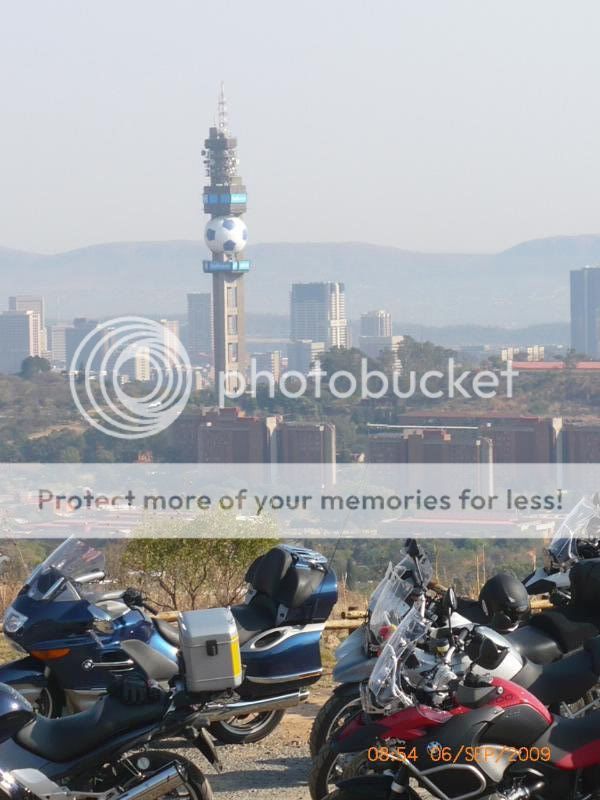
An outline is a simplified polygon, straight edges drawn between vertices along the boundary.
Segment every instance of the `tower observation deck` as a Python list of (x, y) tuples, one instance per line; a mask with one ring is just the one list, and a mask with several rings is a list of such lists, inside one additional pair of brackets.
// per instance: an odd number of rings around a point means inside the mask
[(213, 275), (212, 302), (213, 306), (215, 382), (219, 382), (221, 374), (226, 374), (226, 389), (236, 390), (235, 373), (245, 374), (247, 364), (245, 337), (245, 319), (243, 278), (250, 268), (250, 262), (245, 256), (247, 229), (242, 217), (247, 207), (247, 192), (238, 173), (237, 140), (229, 134), (226, 99), (221, 85), (216, 126), (210, 128), (202, 153), (209, 183), (204, 188), (203, 199), (204, 211), (211, 216), (205, 227), (205, 241), (211, 253), (210, 259), (202, 261), (204, 272)]

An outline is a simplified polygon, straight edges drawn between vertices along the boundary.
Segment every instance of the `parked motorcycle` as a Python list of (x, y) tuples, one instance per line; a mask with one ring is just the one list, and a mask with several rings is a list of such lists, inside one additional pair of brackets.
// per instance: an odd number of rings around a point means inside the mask
[(360, 683), (368, 679), (383, 645), (411, 607), (413, 593), (417, 590), (426, 588), (431, 580), (433, 571), (430, 561), (413, 538), (406, 541), (404, 557), (394, 566), (389, 564), (384, 576), (370, 597), (366, 622), (350, 634), (335, 651), (335, 665), (333, 671), (333, 680), (337, 684), (332, 695), (318, 712), (311, 729), (309, 745), (311, 754), (314, 759), (337, 729), (343, 728), (349, 718), (353, 716), (360, 707)]
[(439, 720), (438, 710), (453, 710), (452, 688), (462, 675), (480, 675), (484, 671), (504, 680), (511, 680), (532, 692), (542, 703), (568, 717), (581, 716), (600, 704), (597, 687), (600, 670), (600, 636), (587, 641), (588, 650), (580, 650), (558, 661), (541, 666), (522, 656), (506, 637), (485, 626), (466, 626), (457, 633), (452, 626), (457, 602), (451, 590), (446, 596), (441, 609), (448, 622), (447, 629), (440, 628), (436, 617), (437, 611), (427, 606), (425, 594), (413, 606), (382, 651), (368, 682), (362, 686), (361, 705), (367, 714), (356, 713), (323, 748), (314, 763), (309, 783), (313, 800), (319, 800), (327, 794), (329, 787), (350, 770), (359, 773), (367, 768), (367, 750), (373, 743), (406, 740), (406, 727), (413, 731), (422, 729), (418, 704), (426, 703), (428, 710), (425, 716), (432, 721)]
[[(35, 713), (27, 699), (12, 687), (0, 683), (0, 796), (15, 800), (83, 800), (155, 800), (164, 797), (212, 800), (212, 791), (202, 772), (184, 757), (152, 748), (165, 739), (184, 738), (218, 768), (220, 764), (213, 745), (205, 730), (214, 713), (227, 709), (242, 679), (239, 644), (233, 618), (226, 608), (185, 613), (182, 618), (181, 649), (179, 655), (180, 671), (163, 687), (148, 678), (170, 664), (169, 659), (138, 639), (122, 640), (121, 646), (135, 667), (126, 674), (113, 677), (108, 693), (85, 711), (57, 719), (49, 719)], [(73, 580), (53, 574), (47, 590), (71, 593), (76, 587)]]
[(557, 595), (559, 599), (565, 592), (568, 598), (569, 573), (572, 566), (579, 561), (600, 556), (600, 495), (596, 493), (590, 497), (583, 497), (574, 507), (562, 522), (548, 547), (544, 551), (544, 564), (525, 578), (523, 582), (530, 595), (542, 594)]
[[(372, 774), (355, 776), (341, 781), (336, 789), (327, 795), (327, 800), (356, 800), (367, 797), (371, 800), (416, 800), (419, 796), (410, 784), (410, 780), (438, 800), (477, 798), (494, 798), (498, 800), (563, 800), (582, 800), (597, 797), (600, 771), (600, 710), (573, 718), (556, 717), (531, 691), (508, 680), (484, 674), (491, 657), (493, 664), (504, 656), (493, 644), (481, 646), (481, 655), (452, 692), (452, 706), (446, 710), (422, 705), (412, 706), (400, 712), (393, 724), (394, 738), (387, 738), (384, 746), (378, 745), (377, 735), (382, 733), (383, 723), (378, 724), (378, 733), (366, 726), (362, 732), (354, 732), (354, 746), (369, 747), (371, 759), (380, 768)], [(593, 680), (600, 672), (600, 640), (596, 639), (583, 651), (542, 669), (547, 690), (556, 694), (576, 692), (576, 680)], [(579, 670), (573, 669), (570, 684), (558, 675), (557, 668), (565, 669), (565, 662), (578, 662)], [(387, 669), (393, 668), (393, 658), (387, 662)]]
[[(395, 575), (389, 569), (370, 602), (369, 620), (344, 641), (336, 651), (336, 664), (333, 675), (337, 685), (332, 696), (320, 710), (313, 725), (310, 741), (311, 755), (315, 758), (328, 740), (360, 708), (359, 687), (361, 682), (368, 679), (376, 661), (381, 644), (378, 627), (371, 621), (378, 604), (391, 603), (393, 614), (395, 591), (406, 609), (411, 604), (404, 602), (416, 585), (413, 576), (417, 574), (414, 563), (419, 563), (419, 571), (426, 579), (421, 586), (426, 587), (432, 575), (431, 565), (414, 540), (408, 540), (406, 554), (397, 566)], [(578, 546), (579, 560), (572, 558), (565, 570), (560, 598), (555, 587), (554, 596), (561, 605), (529, 619), (527, 613), (521, 613), (519, 618), (506, 619), (508, 625), (503, 629), (512, 645), (521, 655), (538, 664), (549, 663), (580, 647), (585, 640), (600, 633), (600, 612), (597, 611), (596, 583), (588, 580), (589, 571), (597, 561), (591, 558), (592, 551), (582, 550), (581, 542)], [(575, 537), (585, 530), (589, 538), (595, 525), (600, 526), (600, 504), (584, 499), (566, 518), (555, 538), (553, 553), (573, 553)], [(500, 613), (502, 602), (501, 596), (486, 614), (478, 602), (460, 599), (454, 619), (455, 626), (491, 622), (506, 615)], [(482, 598), (502, 577), (513, 581), (527, 600), (526, 593), (515, 579), (498, 575), (490, 579), (482, 589)], [(396, 587), (387, 594), (381, 588), (397, 580), (398, 576), (406, 580), (405, 593)], [(538, 582), (536, 591), (548, 591), (548, 587)], [(577, 597), (570, 597), (575, 584)], [(588, 584), (592, 587), (590, 596), (586, 588)], [(531, 594), (532, 583), (526, 589)]]
[[(157, 655), (156, 680), (167, 681), (178, 672), (177, 653), (180, 641), (180, 627), (149, 616), (151, 609), (136, 590), (106, 592), (101, 582), (106, 577), (104, 553), (88, 542), (71, 537), (58, 547), (32, 574), (5, 614), (4, 634), (25, 657), (0, 668), (0, 680), (14, 687), (36, 705), (39, 712), (49, 717), (81, 711), (93, 705), (105, 691), (111, 675), (133, 669), (134, 663), (121, 646), (123, 641), (134, 639), (147, 644)], [(279, 723), (285, 710), (308, 698), (307, 687), (321, 677), (320, 639), (326, 621), (337, 598), (336, 576), (320, 554), (299, 547), (277, 546), (256, 561), (249, 570), (251, 588), (246, 603), (231, 608), (237, 627), (244, 668), (244, 680), (238, 690), (239, 701), (232, 705), (232, 714), (212, 719), (212, 732), (222, 741), (233, 743), (257, 741), (268, 735)]]

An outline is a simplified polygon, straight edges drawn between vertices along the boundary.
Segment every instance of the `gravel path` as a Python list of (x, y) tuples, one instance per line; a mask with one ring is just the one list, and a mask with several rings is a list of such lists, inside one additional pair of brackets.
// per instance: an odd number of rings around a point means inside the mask
[(308, 740), (313, 718), (321, 704), (329, 694), (315, 691), (311, 695), (311, 701), (287, 713), (278, 729), (261, 743), (242, 746), (219, 746), (219, 755), (224, 765), (224, 773), (217, 775), (197, 753), (186, 748), (180, 750), (185, 756), (196, 762), (207, 775), (217, 800), (244, 800), (250, 796), (259, 800), (309, 800), (310, 796), (307, 787), (308, 775), (312, 765), (308, 745)]

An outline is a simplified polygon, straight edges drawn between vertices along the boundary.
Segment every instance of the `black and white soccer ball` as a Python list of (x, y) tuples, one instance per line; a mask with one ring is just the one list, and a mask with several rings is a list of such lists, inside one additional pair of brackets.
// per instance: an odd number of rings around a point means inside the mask
[(247, 228), (241, 217), (229, 216), (212, 218), (207, 224), (205, 230), (205, 242), (212, 252), (216, 254), (224, 254), (234, 255), (243, 251), (247, 242)]

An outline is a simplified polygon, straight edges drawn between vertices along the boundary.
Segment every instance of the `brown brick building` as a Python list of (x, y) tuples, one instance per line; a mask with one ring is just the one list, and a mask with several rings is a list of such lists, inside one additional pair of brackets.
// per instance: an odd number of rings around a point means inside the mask
[(565, 422), (561, 434), (562, 456), (564, 463), (600, 463), (600, 424), (591, 424), (571, 422)]
[(450, 430), (421, 428), (415, 427), (396, 432), (385, 432), (370, 434), (368, 442), (368, 461), (374, 463), (483, 463), (489, 461), (491, 448), (489, 440), (479, 436), (477, 430)]
[(474, 416), (450, 414), (406, 414), (400, 416), (397, 421), (399, 425), (404, 425), (425, 428), (429, 427), (442, 429), (453, 434), (453, 428), (473, 428), (476, 436), (491, 440), (493, 449), (493, 460), (497, 463), (548, 463), (555, 460), (556, 452), (556, 437), (561, 421), (550, 417), (526, 416), (504, 416), (499, 414)]
[(336, 463), (336, 430), (334, 425), (330, 423), (292, 422), (280, 422), (277, 427), (277, 460), (281, 463)]

